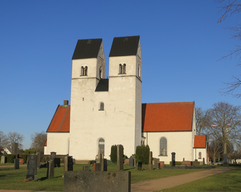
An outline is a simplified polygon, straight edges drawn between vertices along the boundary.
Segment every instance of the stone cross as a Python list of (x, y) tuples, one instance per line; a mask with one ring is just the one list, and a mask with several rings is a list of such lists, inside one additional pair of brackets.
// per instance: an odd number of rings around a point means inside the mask
[(53, 178), (54, 176), (54, 161), (53, 160), (49, 160), (47, 163), (47, 178)]
[(29, 155), (29, 158), (27, 168), (27, 172), (26, 179), (37, 180), (37, 155), (31, 154), (33, 155)]
[(149, 155), (149, 170), (153, 170), (152, 159), (152, 152), (150, 150)]
[(121, 145), (117, 145), (117, 171), (119, 171), (123, 170), (123, 146)]

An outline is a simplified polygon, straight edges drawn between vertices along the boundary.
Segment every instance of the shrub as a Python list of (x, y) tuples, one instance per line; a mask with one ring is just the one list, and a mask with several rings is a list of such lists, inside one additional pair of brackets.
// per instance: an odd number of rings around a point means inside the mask
[(117, 163), (117, 145), (113, 145), (112, 147), (111, 145), (111, 152), (110, 156), (111, 162), (116, 163)]
[(25, 150), (24, 153), (24, 154), (28, 154), (26, 155), (31, 154), (36, 154), (36, 150), (28, 149), (29, 150)]
[[(182, 161), (175, 161), (175, 165), (182, 165)], [(172, 161), (170, 161), (170, 165), (172, 165)]]
[(136, 155), (135, 153), (137, 163), (138, 162), (142, 162), (144, 164), (148, 164), (149, 162), (149, 155), (150, 149), (148, 145), (144, 146), (146, 145), (140, 145), (142, 146), (137, 146), (136, 151)]

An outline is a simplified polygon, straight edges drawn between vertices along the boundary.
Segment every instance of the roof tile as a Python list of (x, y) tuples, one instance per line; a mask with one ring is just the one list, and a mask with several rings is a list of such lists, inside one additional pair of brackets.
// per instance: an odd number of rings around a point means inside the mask
[(206, 135), (195, 135), (194, 142), (194, 148), (206, 148)]

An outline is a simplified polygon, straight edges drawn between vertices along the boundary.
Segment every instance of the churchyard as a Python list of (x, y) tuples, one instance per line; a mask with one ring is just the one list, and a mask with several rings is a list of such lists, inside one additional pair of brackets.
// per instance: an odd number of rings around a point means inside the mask
[[(50, 179), (46, 179), (47, 168), (41, 168), (37, 170), (37, 175), (38, 179), (36, 181), (24, 182), (27, 172), (27, 168), (25, 164), (18, 169), (14, 169), (14, 164), (7, 163), (9, 164), (0, 165), (0, 189), (24, 190), (30, 190), (39, 191), (43, 190), (48, 191), (62, 191), (63, 189), (64, 177), (63, 179), (64, 171), (64, 166), (62, 163), (60, 167), (54, 167), (54, 177)], [(179, 175), (192, 172), (199, 171), (203, 170), (191, 169), (155, 169), (151, 171), (148, 170), (148, 165), (143, 165), (143, 171), (139, 171), (134, 167), (129, 167), (129, 165), (124, 165), (123, 170), (131, 172), (131, 183), (135, 183), (139, 181), (154, 179), (163, 177), (167, 177), (175, 175)], [(89, 166), (88, 163), (84, 165), (76, 164), (72, 166), (74, 171), (82, 171), (84, 166)], [(108, 164), (108, 171), (112, 172), (113, 171), (117, 171), (117, 164)], [(91, 171), (93, 171), (93, 166), (90, 166)]]

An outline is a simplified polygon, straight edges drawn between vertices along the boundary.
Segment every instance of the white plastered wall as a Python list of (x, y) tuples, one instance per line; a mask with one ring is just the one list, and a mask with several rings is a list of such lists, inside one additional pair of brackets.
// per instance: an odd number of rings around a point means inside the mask
[[(193, 161), (193, 150), (192, 131), (187, 131), (185, 132), (144, 132), (144, 137), (146, 137), (146, 144), (148, 144), (150, 148), (150, 149), (153, 153), (153, 157), (155, 158), (159, 158), (160, 160), (165, 162), (165, 164), (169, 164), (171, 160), (172, 156), (171, 153), (174, 152), (176, 153), (175, 160), (178, 161), (183, 161), (183, 157), (187, 161)], [(167, 156), (159, 156), (160, 152), (160, 141), (161, 137), (165, 137), (167, 140)]]
[(56, 152), (58, 156), (59, 155), (65, 155), (69, 153), (69, 133), (47, 133), (47, 146), (44, 147), (44, 154), (49, 156), (50, 152)]
[[(195, 160), (196, 158), (199, 162), (203, 162), (203, 158), (205, 158), (205, 163), (207, 163), (207, 152), (206, 148), (193, 148), (194, 154), (193, 152), (194, 156), (193, 159)], [(201, 154), (201, 159), (199, 156), (199, 151)]]

